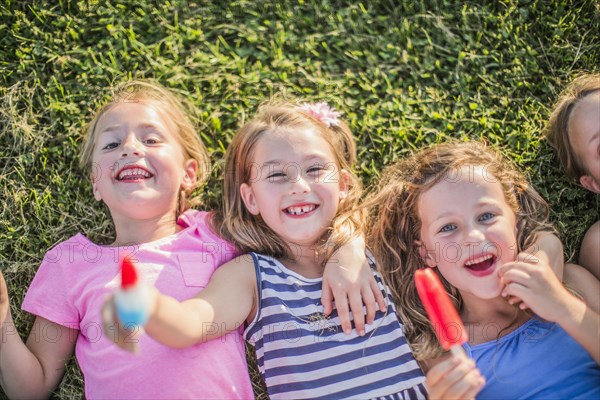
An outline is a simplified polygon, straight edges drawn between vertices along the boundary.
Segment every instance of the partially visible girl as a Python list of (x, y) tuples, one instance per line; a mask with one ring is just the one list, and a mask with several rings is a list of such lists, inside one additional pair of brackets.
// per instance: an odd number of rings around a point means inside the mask
[[(545, 134), (549, 141), (556, 150), (557, 155), (569, 178), (591, 192), (600, 194), (600, 74), (587, 74), (574, 79), (560, 95), (550, 117)], [(578, 262), (600, 279), (600, 221), (596, 221), (587, 231), (581, 243)]]
[(423, 375), (408, 346), (388, 291), (373, 268), (381, 292), (386, 295), (387, 305), (385, 312), (378, 311), (373, 322), (362, 335), (354, 331), (350, 336), (343, 334), (336, 312), (327, 318), (320, 302), (323, 264), (331, 252), (362, 232), (365, 214), (356, 207), (361, 194), (359, 181), (352, 171), (356, 151), (351, 132), (334, 111), (324, 104), (300, 106), (285, 103), (263, 105), (256, 117), (239, 131), (228, 148), (225, 162), (224, 217), (222, 234), (249, 255), (238, 257), (217, 270), (208, 286), (193, 299), (182, 302), (156, 292), (151, 304), (151, 318), (145, 327), (146, 333), (169, 346), (185, 347), (216, 338), (244, 324), (244, 337), (255, 347), (260, 371), (271, 399), (328, 398), (386, 398), (391, 399), (424, 398)]
[[(219, 265), (233, 258), (238, 250), (210, 230), (211, 215), (188, 208), (199, 199), (191, 197), (192, 190), (204, 180), (208, 157), (183, 103), (172, 93), (159, 85), (148, 82), (133, 81), (117, 86), (109, 102), (102, 107), (90, 123), (80, 162), (91, 177), (94, 197), (106, 205), (114, 223), (116, 238), (110, 245), (98, 245), (79, 233), (47, 252), (25, 298), (23, 309), (37, 316), (26, 344), (22, 341), (12, 321), (4, 279), (0, 273), (0, 324), (2, 328), (0, 347), (0, 384), (9, 398), (48, 398), (61, 379), (67, 362), (74, 350), (85, 380), (85, 396), (89, 398), (253, 398), (253, 393), (247, 371), (244, 347), (240, 329), (231, 330), (221, 340), (198, 344), (186, 349), (170, 349), (146, 337), (139, 338), (142, 350), (137, 357), (122, 351), (103, 336), (100, 312), (105, 297), (118, 286), (120, 258), (127, 255), (137, 260), (146, 283), (179, 300), (190, 298), (205, 286)], [(103, 333), (109, 337), (117, 334), (117, 330)]]
[[(523, 251), (553, 230), (547, 222), (548, 209), (545, 202), (507, 159), (478, 142), (450, 142), (426, 148), (387, 170), (380, 185), (381, 190), (371, 199), (377, 218), (371, 236), (374, 252), (395, 295), (399, 312), (406, 325), (406, 333), (416, 358), (428, 368), (427, 383), (431, 398), (472, 397), (479, 391), (477, 398), (598, 398), (600, 394), (600, 340), (598, 307), (589, 305), (567, 291), (547, 263)], [(469, 342), (463, 346), (486, 379), (478, 381), (472, 362), (444, 355), (417, 294), (414, 282), (414, 271), (425, 267), (434, 268), (442, 280), (468, 330)], [(580, 289), (585, 298), (595, 298), (600, 290), (600, 284), (596, 281)], [(529, 307), (535, 314), (524, 312)], [(523, 302), (516, 307), (516, 298)]]

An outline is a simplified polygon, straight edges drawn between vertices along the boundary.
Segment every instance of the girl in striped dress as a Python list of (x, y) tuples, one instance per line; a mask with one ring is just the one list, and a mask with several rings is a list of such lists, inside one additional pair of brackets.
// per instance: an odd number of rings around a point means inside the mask
[(409, 348), (389, 293), (370, 256), (373, 274), (387, 302), (387, 309), (376, 313), (374, 321), (361, 332), (343, 333), (336, 311), (326, 316), (320, 302), (323, 265), (340, 246), (362, 235), (364, 215), (357, 206), (362, 187), (351, 169), (357, 155), (352, 133), (336, 112), (325, 104), (297, 105), (286, 103), (271, 103), (261, 107), (257, 116), (240, 130), (228, 148), (225, 161), (224, 215), (219, 223), (222, 236), (236, 244), (241, 251), (247, 253), (222, 266), (216, 271), (207, 287), (196, 297), (181, 303), (170, 297), (153, 292), (150, 309), (151, 318), (144, 328), (147, 333), (162, 343), (176, 347), (186, 347), (208, 339), (224, 340), (224, 334), (244, 324), (246, 340), (255, 347), (259, 368), (272, 399), (329, 398), (377, 398), (394, 399), (425, 398), (424, 377)]

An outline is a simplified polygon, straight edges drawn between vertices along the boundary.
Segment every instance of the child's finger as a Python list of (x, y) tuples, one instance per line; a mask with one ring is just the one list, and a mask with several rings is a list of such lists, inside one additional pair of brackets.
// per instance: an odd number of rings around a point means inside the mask
[(530, 253), (526, 252), (520, 252), (517, 256), (515, 260), (517, 262), (522, 262), (532, 264), (539, 264), (540, 262), (539, 258)]
[(324, 314), (329, 315), (333, 310), (333, 293), (329, 282), (325, 276), (323, 277), (322, 290), (321, 303), (324, 308)]
[(355, 328), (357, 332), (361, 336), (365, 334), (365, 318), (363, 306), (363, 300), (360, 292), (353, 291), (348, 293), (348, 300), (352, 314), (352, 318), (354, 322)]
[(105, 301), (102, 307), (101, 311), (104, 333), (105, 336), (122, 349), (130, 352), (137, 353), (137, 337), (132, 343), (131, 339), (133, 332), (124, 328), (119, 322), (116, 317), (114, 301), (114, 295), (110, 295)]
[(428, 388), (432, 388), (438, 385), (445, 375), (457, 366), (461, 362), (460, 358), (456, 357), (452, 357), (439, 363), (430, 369), (426, 376), (426, 384)]
[(349, 312), (349, 308), (347, 294), (339, 288), (338, 289), (340, 290), (336, 291), (335, 288), (333, 294), (335, 298), (335, 305), (341, 325), (342, 329), (345, 334), (349, 335), (352, 329), (350, 317)]
[(481, 390), (485, 385), (485, 378), (483, 377), (478, 369), (474, 368), (474, 369), (470, 371), (451, 388), (446, 397), (450, 398), (463, 399), (475, 399), (476, 396)]
[(371, 291), (373, 294), (376, 302), (381, 312), (385, 312), (387, 310), (387, 306), (384, 295), (377, 282), (374, 276), (372, 275), (371, 274), (370, 283), (370, 287)]
[(438, 364), (427, 373), (426, 380), (426, 385), (429, 395), (429, 400), (442, 399), (447, 399), (449, 393), (454, 385), (469, 371), (475, 368), (474, 363), (472, 360), (460, 357), (450, 357), (450, 358)]
[(371, 324), (374, 320), (378, 305), (375, 301), (375, 298), (372, 292), (370, 286), (365, 290), (361, 291), (362, 299), (366, 309), (366, 323)]
[[(507, 284), (502, 294), (505, 297), (509, 296), (509, 301), (508, 299), (509, 304), (516, 304), (517, 301), (513, 298), (523, 299), (527, 294), (527, 288), (521, 284), (516, 282), (511, 282)], [(511, 303), (511, 299), (513, 299), (512, 301)]]

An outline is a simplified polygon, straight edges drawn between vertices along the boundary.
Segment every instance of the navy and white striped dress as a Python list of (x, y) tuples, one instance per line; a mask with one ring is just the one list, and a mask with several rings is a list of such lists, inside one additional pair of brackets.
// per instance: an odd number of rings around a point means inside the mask
[(396, 314), (389, 290), (383, 284), (379, 274), (373, 271), (380, 288), (386, 293), (388, 307), (385, 313), (378, 311), (374, 322), (366, 327), (366, 334), (361, 337), (353, 330), (351, 335), (344, 335), (336, 310), (327, 319), (323, 315), (323, 307), (320, 303), (322, 278), (312, 279), (306, 278), (288, 269), (280, 262), (272, 257), (251, 253), (256, 270), (258, 290), (258, 305), (256, 317), (244, 332), (245, 339), (255, 347), (259, 369), (266, 384), (271, 399), (333, 398), (338, 399), (347, 398), (426, 399), (423, 373), (413, 357)]

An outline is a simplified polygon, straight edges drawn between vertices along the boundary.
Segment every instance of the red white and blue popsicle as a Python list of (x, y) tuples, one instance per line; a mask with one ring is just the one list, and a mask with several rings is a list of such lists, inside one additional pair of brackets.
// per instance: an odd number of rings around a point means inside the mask
[(466, 356), (462, 344), (466, 343), (468, 339), (467, 332), (458, 314), (441, 282), (438, 277), (431, 268), (426, 268), (415, 271), (415, 280), (416, 288), (441, 345), (445, 350), (449, 350), (454, 354)]
[(148, 321), (149, 315), (148, 307), (149, 301), (149, 296), (148, 287), (139, 282), (138, 274), (134, 265), (129, 258), (125, 257), (122, 261), (121, 266), (121, 288), (115, 293), (115, 304), (117, 317), (122, 325), (127, 328), (132, 328), (136, 326), (142, 326)]

